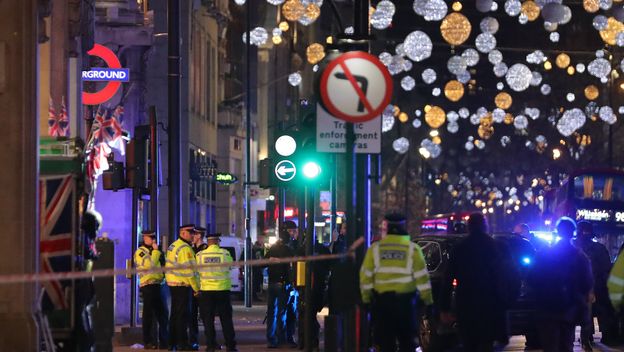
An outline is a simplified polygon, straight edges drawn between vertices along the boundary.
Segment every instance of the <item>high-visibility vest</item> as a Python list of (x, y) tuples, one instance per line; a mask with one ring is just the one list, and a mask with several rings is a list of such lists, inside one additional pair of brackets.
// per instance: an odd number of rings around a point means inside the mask
[(385, 238), (371, 245), (366, 254), (360, 270), (360, 287), (363, 303), (371, 303), (373, 292), (380, 293), (393, 292), (401, 294), (419, 291), (421, 299), (427, 304), (432, 304), (433, 300), (429, 275), (421, 248), (410, 240), (409, 236), (388, 234)]
[[(201, 291), (229, 291), (231, 288), (230, 266), (203, 266), (198, 269)], [(199, 265), (229, 263), (233, 261), (229, 251), (221, 248), (218, 245), (214, 244), (196, 254), (196, 260)]]
[[(144, 246), (140, 246), (135, 252), (134, 257), (134, 262), (137, 269), (142, 270), (147, 270), (161, 267), (160, 258), (162, 254), (160, 250), (155, 249), (150, 252), (150, 249)], [(140, 287), (150, 284), (161, 284), (164, 277), (163, 272), (154, 272), (152, 273), (139, 273), (139, 283)]]
[[(195, 255), (191, 246), (186, 242), (179, 238), (171, 244), (167, 250), (165, 268), (171, 268), (180, 265), (188, 265), (195, 266), (196, 264)], [(195, 291), (199, 291), (199, 285), (195, 270), (191, 268), (182, 268), (165, 272), (165, 278), (169, 286), (190, 286)]]
[(621, 310), (624, 299), (624, 256), (621, 252), (611, 270), (607, 284), (610, 298), (612, 305), (617, 311)]

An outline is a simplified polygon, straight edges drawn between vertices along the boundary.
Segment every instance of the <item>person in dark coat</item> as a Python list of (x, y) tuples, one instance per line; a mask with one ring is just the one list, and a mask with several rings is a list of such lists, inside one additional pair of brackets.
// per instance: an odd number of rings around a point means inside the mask
[[(267, 316), (267, 327), (266, 331), (267, 343), (267, 348), (278, 348), (279, 345), (288, 342), (286, 321), (287, 319), (287, 307), (289, 295), (289, 287), (292, 283), (291, 264), (276, 264), (268, 266)], [(294, 253), (288, 245), (290, 238), (288, 231), (282, 226), (279, 233), (280, 237), (278, 241), (269, 248), (266, 254), (266, 259), (294, 257)]]
[[(252, 277), (253, 281), (252, 298), (256, 301), (260, 301), (260, 297), (257, 295), (262, 291), (263, 279), (263, 266), (253, 266), (252, 271)], [(263, 234), (258, 234), (257, 238), (252, 247), (252, 259), (255, 260), (264, 259), (265, 255), (265, 238)]]
[(529, 286), (533, 290), (536, 301), (536, 313), (537, 325), (543, 350), (547, 352), (560, 352), (573, 351), (573, 347), (575, 332), (575, 326), (579, 324), (583, 318), (583, 313), (589, 301), (593, 283), (590, 261), (582, 251), (570, 244), (576, 228), (575, 221), (567, 217), (562, 217), (557, 223), (557, 234), (560, 240), (550, 248), (541, 251), (536, 257), (535, 264), (529, 274), (528, 280)]
[[(500, 320), (504, 288), (501, 278), (505, 276), (500, 269), (506, 267), (505, 262), (506, 258), (502, 251), (503, 247), (487, 234), (487, 221), (482, 213), (474, 213), (469, 217), (467, 225), (468, 231), (468, 237), (454, 247), (450, 255), (448, 266), (440, 297), (441, 320), (447, 324), (457, 320), (460, 339), (465, 351), (493, 351), (493, 343), (500, 335)], [(456, 311), (451, 313), (451, 305), (454, 279), (456, 282)]]
[(581, 340), (584, 348), (588, 349), (592, 347), (594, 330), (593, 317), (598, 317), (599, 328), (602, 333), (602, 343), (612, 344), (615, 339), (614, 333), (616, 330), (615, 326), (616, 320), (615, 312), (610, 302), (607, 286), (608, 277), (612, 266), (607, 248), (603, 244), (593, 241), (594, 236), (593, 227), (591, 223), (587, 221), (580, 221), (577, 227), (577, 236), (575, 245), (585, 253), (591, 264), (594, 283), (592, 301), (594, 301), (593, 305), (588, 306), (588, 310), (585, 323), (582, 327), (581, 332)]

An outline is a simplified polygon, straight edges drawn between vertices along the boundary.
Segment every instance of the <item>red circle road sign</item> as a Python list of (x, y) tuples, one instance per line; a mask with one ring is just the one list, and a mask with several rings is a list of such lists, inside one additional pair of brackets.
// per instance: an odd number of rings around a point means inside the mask
[(378, 58), (368, 53), (359, 51), (354, 51), (342, 54), (328, 64), (321, 77), (320, 89), (323, 105), (334, 117), (350, 122), (364, 122), (379, 116), (390, 102), (392, 95), (393, 84), (392, 79), (388, 71)]
[[(101, 90), (93, 93), (83, 92), (82, 95), (82, 102), (86, 105), (97, 105), (107, 101), (113, 97), (121, 85), (121, 82), (115, 81), (109, 81)], [(102, 59), (106, 64), (110, 68), (118, 69), (121, 68), (121, 64), (118, 58), (113, 51), (102, 45), (98, 44), (94, 44), (93, 48), (89, 51), (87, 53), (92, 56), (96, 56)]]

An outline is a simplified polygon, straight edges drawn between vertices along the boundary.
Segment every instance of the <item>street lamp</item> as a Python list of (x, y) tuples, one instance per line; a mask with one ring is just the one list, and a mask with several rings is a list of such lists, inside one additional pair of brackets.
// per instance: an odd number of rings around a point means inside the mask
[(561, 156), (561, 150), (557, 148), (555, 148), (552, 150), (553, 156), (553, 160), (556, 160), (560, 158)]

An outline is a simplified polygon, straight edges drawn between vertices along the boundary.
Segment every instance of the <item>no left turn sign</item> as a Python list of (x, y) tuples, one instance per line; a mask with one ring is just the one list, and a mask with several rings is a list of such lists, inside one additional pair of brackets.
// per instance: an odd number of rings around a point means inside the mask
[(320, 88), (322, 101), (326, 109), (335, 117), (350, 122), (364, 122), (379, 116), (390, 102), (392, 94), (392, 79), (388, 71), (378, 58), (368, 53), (357, 51), (342, 54), (328, 64), (321, 77)]

